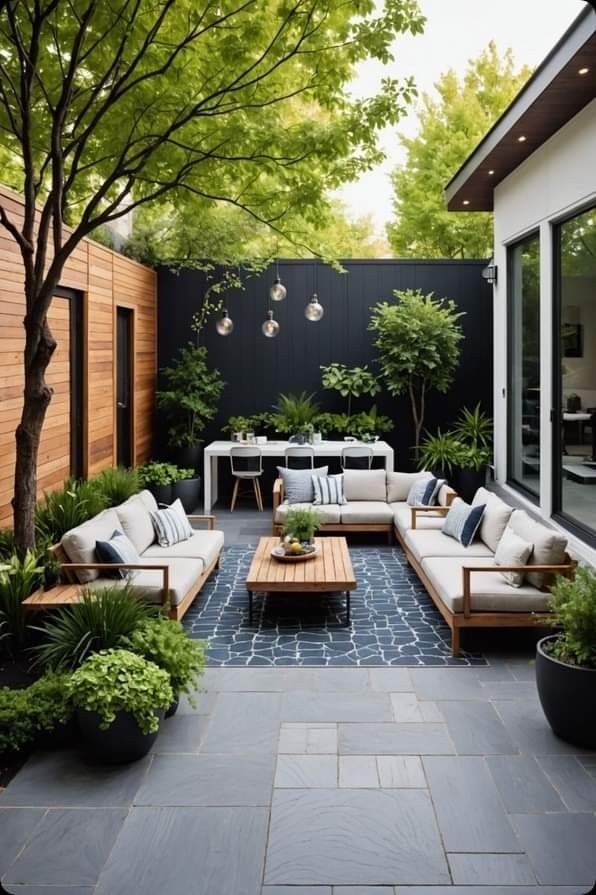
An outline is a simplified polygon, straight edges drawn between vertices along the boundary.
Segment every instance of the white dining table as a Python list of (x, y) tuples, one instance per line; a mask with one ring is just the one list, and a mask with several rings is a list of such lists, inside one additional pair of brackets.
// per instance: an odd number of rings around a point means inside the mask
[[(229, 457), (231, 448), (240, 446), (238, 442), (220, 440), (211, 442), (204, 450), (204, 512), (209, 513), (218, 498), (218, 460), (223, 457)], [(329, 457), (340, 457), (344, 448), (353, 445), (360, 445), (360, 442), (331, 441), (322, 441), (313, 445), (315, 459)], [(286, 449), (291, 444), (285, 440), (268, 440), (267, 442), (256, 445), (251, 444), (250, 447), (259, 447), (262, 453), (263, 458), (284, 458)], [(394, 470), (394, 450), (386, 441), (378, 441), (370, 444), (373, 450), (373, 457), (379, 457), (383, 458), (385, 469)]]

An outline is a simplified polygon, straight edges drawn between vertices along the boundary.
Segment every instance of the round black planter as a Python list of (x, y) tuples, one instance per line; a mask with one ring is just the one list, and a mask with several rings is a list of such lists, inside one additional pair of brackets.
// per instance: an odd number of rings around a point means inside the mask
[[(84, 742), (100, 761), (111, 764), (117, 764), (135, 761), (145, 756), (149, 751), (157, 738), (158, 732), (151, 734), (143, 734), (132, 714), (125, 711), (118, 712), (114, 721), (107, 730), (101, 730), (99, 716), (95, 712), (79, 709), (77, 713), (77, 720)], [(161, 722), (164, 712), (157, 712)]]
[(180, 467), (192, 469), (196, 471), (200, 470), (202, 455), (202, 448), (200, 444), (189, 447), (177, 447), (172, 449), (173, 462)]
[(172, 487), (172, 496), (173, 500), (180, 499), (184, 508), (187, 513), (191, 513), (197, 508), (200, 498), (200, 489), (201, 477), (197, 477), (190, 479), (186, 479), (175, 482)]
[(479, 471), (467, 468), (456, 467), (453, 472), (453, 485), (459, 496), (465, 501), (469, 503), (471, 502), (478, 488), (485, 486), (486, 482), (486, 468)]
[(165, 718), (167, 719), (173, 717), (176, 713), (179, 707), (179, 697), (177, 697), (169, 706), (165, 713)]
[(596, 748), (596, 669), (592, 669), (568, 665), (548, 655), (544, 648), (546, 644), (555, 640), (558, 635), (551, 635), (540, 640), (537, 645), (536, 660), (536, 679), (539, 698), (546, 717), (554, 733), (562, 739), (575, 745), (590, 748)]
[(51, 730), (45, 731), (41, 731), (36, 738), (36, 744), (37, 748), (45, 750), (51, 750), (65, 747), (72, 741), (76, 733), (76, 726), (73, 718), (65, 723), (58, 724)]
[(153, 495), (158, 504), (163, 503), (168, 505), (172, 503), (172, 497), (173, 489), (172, 485), (166, 485), (148, 484), (148, 489)]

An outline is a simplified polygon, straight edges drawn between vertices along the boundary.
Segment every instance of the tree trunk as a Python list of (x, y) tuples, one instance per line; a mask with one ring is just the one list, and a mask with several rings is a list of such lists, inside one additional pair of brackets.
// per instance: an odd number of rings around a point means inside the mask
[(20, 422), (16, 432), (16, 456), (13, 509), (15, 541), (17, 550), (20, 555), (35, 547), (35, 508), (37, 496), (37, 469), (39, 446), (43, 423), (54, 391), (46, 384), (45, 373), (56, 347), (56, 343), (49, 328), (46, 317), (40, 327), (35, 323), (25, 320), (26, 340), (24, 355), (25, 382), (23, 407)]

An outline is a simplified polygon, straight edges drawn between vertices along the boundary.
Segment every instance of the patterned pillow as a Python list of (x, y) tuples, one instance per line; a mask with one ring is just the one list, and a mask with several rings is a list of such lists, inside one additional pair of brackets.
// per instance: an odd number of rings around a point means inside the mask
[(346, 503), (343, 487), (343, 474), (328, 476), (312, 476), (312, 485), (314, 493), (313, 505), (342, 505)]
[(169, 547), (186, 540), (192, 537), (193, 531), (180, 500), (178, 499), (167, 508), (151, 512), (151, 517), (155, 531), (158, 544), (162, 547)]
[[(138, 563), (141, 561), (136, 549), (128, 537), (120, 531), (115, 530), (108, 541), (96, 541), (96, 545), (95, 549), (97, 562), (114, 564), (123, 563)], [(116, 569), (112, 572), (100, 570), (100, 577), (128, 578), (135, 570), (122, 569)]]
[(277, 467), (278, 473), (283, 481), (285, 498), (289, 504), (302, 503), (311, 503), (313, 500), (313, 492), (312, 479), (313, 475), (318, 476), (327, 476), (328, 470), (328, 466), (311, 469), (295, 469), (283, 467)]
[[(534, 546), (520, 537), (508, 526), (505, 530), (499, 542), (495, 555), (495, 564), (504, 566), (521, 565), (526, 565), (532, 554)], [(517, 588), (522, 586), (524, 579), (525, 572), (501, 572), (500, 574), (505, 580), (510, 585)]]
[(445, 483), (445, 479), (439, 479), (432, 477), (430, 478), (421, 478), (414, 481), (408, 493), (407, 502), (410, 506), (435, 506), (440, 490)]
[(466, 547), (472, 543), (481, 523), (483, 514), (485, 509), (485, 505), (472, 507), (466, 503), (460, 498), (455, 498), (451, 505), (442, 529), (443, 534), (453, 538)]

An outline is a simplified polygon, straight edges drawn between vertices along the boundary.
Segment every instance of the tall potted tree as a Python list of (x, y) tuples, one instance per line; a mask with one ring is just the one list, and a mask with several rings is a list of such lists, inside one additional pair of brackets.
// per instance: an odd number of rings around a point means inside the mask
[(433, 293), (424, 294), (421, 290), (394, 291), (395, 303), (379, 302), (373, 307), (369, 328), (377, 334), (375, 345), (379, 352), (379, 362), (386, 387), (392, 396), (408, 395), (414, 427), (414, 453), (418, 456), (428, 394), (433, 390), (446, 393), (453, 381), (460, 358), (463, 333), (458, 322), (464, 313), (458, 311), (453, 300), (435, 298)]
[[(199, 470), (201, 452), (201, 437), (207, 423), (215, 417), (220, 396), (225, 384), (218, 370), (209, 368), (207, 361), (207, 348), (190, 343), (185, 347), (181, 348), (177, 357), (172, 364), (161, 371), (163, 386), (156, 394), (157, 408), (163, 412), (168, 428), (168, 443), (175, 453), (175, 461), (179, 466)], [(195, 480), (198, 492), (200, 478), (197, 474)]]

